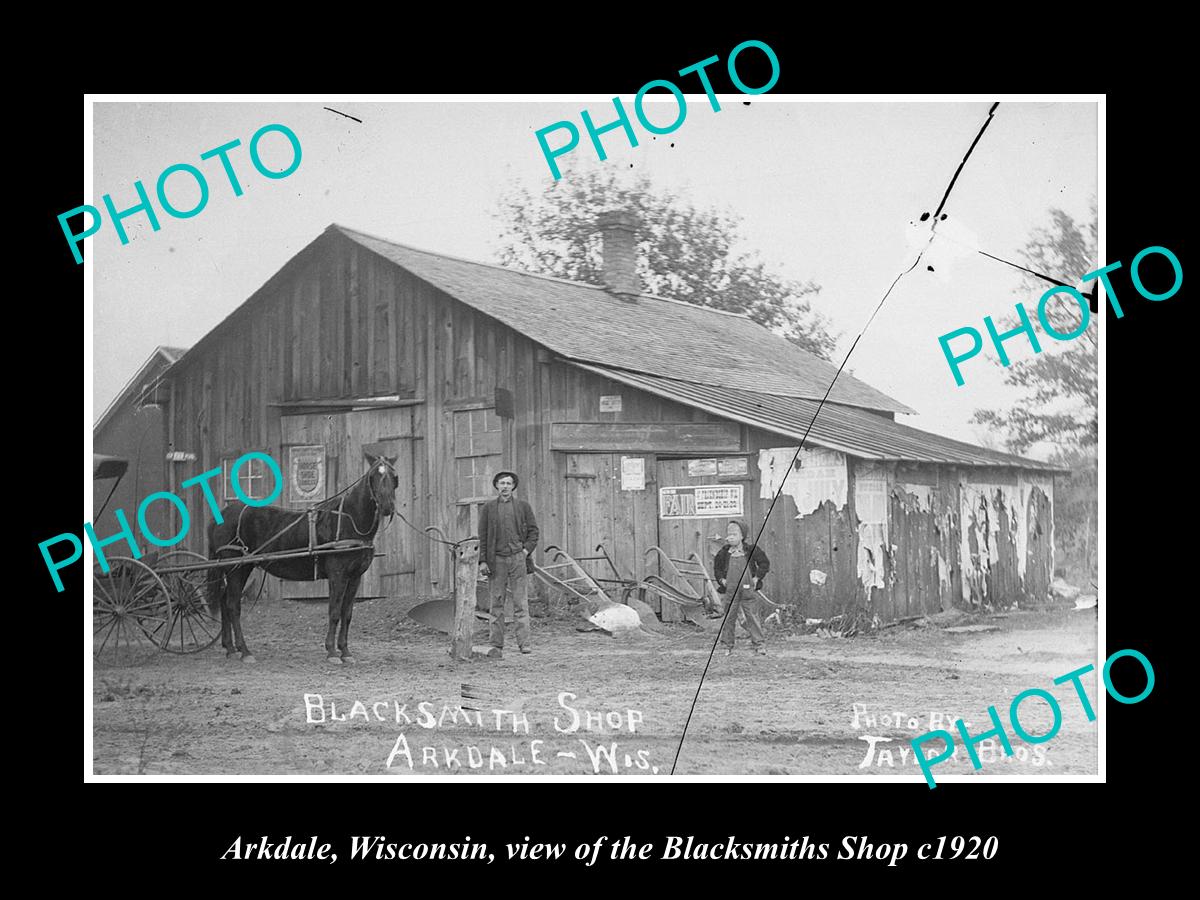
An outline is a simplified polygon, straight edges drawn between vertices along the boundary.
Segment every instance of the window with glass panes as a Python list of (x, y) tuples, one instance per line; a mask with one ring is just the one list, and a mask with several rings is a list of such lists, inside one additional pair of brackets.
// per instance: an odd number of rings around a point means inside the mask
[(491, 498), (494, 492), (491, 481), (499, 466), (502, 439), (501, 421), (493, 408), (454, 411), (454, 449), (457, 489), (459, 502)]
[[(273, 476), (263, 459), (251, 458), (244, 461), (238, 469), (238, 485), (245, 496), (254, 499), (265, 499), (274, 488)], [(232, 484), (232, 474), (233, 464), (240, 457), (227, 457), (222, 460), (223, 476), (223, 499), (228, 502), (240, 499), (234, 491)]]

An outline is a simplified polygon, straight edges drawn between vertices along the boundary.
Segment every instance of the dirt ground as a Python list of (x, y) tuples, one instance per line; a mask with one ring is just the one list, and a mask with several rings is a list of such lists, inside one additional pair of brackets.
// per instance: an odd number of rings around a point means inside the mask
[[(518, 654), (511, 632), (504, 658), (455, 663), (447, 656), (448, 638), (405, 617), (408, 604), (374, 599), (357, 604), (350, 638), (356, 661), (339, 667), (324, 660), (325, 606), (291, 601), (260, 602), (243, 616), (246, 638), (257, 662), (228, 659), (219, 645), (199, 654), (178, 656), (147, 647), (116, 657), (108, 650), (93, 666), (93, 762), (95, 774), (313, 775), (540, 774), (666, 776), (716, 633), (679, 625), (620, 639), (575, 630), (580, 621), (563, 614), (533, 620), (534, 653)], [(1097, 725), (1087, 721), (1072, 684), (1053, 686), (1053, 679), (1096, 660), (1096, 611), (1047, 610), (959, 620), (997, 629), (950, 634), (938, 623), (896, 627), (849, 639), (767, 632), (769, 655), (754, 656), (740, 630), (737, 651), (727, 659), (718, 648), (694, 711), (676, 769), (683, 775), (823, 775), (921, 778), (908, 740), (963, 717), (975, 735), (989, 729), (986, 706), (995, 705), (1011, 736), (1007, 710), (1014, 695), (1033, 687), (1051, 690), (1062, 708), (1062, 728), (1052, 740), (1033, 748), (1011, 737), (1014, 756), (1006, 757), (997, 743), (978, 747), (984, 768), (974, 771), (964, 748), (934, 770), (936, 776), (1087, 775), (1097, 771)], [(1034, 698), (1020, 706), (1020, 723), (1032, 734), (1044, 733), (1052, 722), (1046, 703)], [(1081, 679), (1089, 698), (1099, 706), (1094, 670)]]

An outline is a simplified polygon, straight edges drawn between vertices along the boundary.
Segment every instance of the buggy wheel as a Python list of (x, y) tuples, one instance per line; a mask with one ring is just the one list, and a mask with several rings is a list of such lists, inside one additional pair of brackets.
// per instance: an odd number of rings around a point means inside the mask
[(93, 655), (98, 657), (107, 647), (119, 655), (123, 646), (128, 649), (140, 641), (147, 624), (165, 623), (170, 611), (170, 601), (166, 585), (151, 568), (138, 560), (124, 557), (108, 557), (109, 571), (105, 574), (98, 565), (93, 569)]
[(159, 576), (163, 582), (170, 601), (164, 615), (153, 616), (139, 622), (146, 637), (160, 648), (172, 653), (181, 654), (200, 652), (212, 646), (220, 636), (220, 618), (213, 616), (208, 607), (206, 592), (207, 569), (196, 565), (211, 562), (205, 556), (189, 551), (175, 551), (158, 557), (157, 565), (162, 568), (197, 566), (186, 571), (160, 572)]

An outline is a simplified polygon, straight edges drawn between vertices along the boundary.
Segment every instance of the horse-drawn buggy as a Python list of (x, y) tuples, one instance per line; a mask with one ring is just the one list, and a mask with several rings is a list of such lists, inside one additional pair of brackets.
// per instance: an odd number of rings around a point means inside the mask
[[(375, 557), (373, 540), (382, 519), (395, 514), (394, 495), (397, 483), (394, 461), (384, 456), (367, 456), (368, 470), (346, 489), (309, 509), (295, 510), (235, 503), (220, 510), (207, 530), (209, 557), (185, 549), (132, 557), (106, 555), (96, 561), (93, 572), (93, 653), (98, 656), (110, 647), (115, 652), (145, 640), (167, 652), (185, 654), (206, 650), (220, 637), (228, 655), (239, 653), (244, 661), (253, 661), (241, 629), (241, 603), (246, 581), (255, 568), (285, 580), (302, 581), (328, 579), (330, 587), (329, 622), (325, 645), (330, 662), (353, 661), (348, 646), (348, 632), (360, 579)], [(128, 465), (126, 460), (96, 454), (93, 466), (93, 480), (114, 479), (114, 484), (95, 518), (99, 519)]]

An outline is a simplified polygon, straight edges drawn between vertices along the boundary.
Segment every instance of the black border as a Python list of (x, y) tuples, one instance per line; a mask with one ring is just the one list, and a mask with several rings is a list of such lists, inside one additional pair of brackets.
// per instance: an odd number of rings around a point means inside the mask
[[(60, 808), (43, 809), (12, 848), (77, 853), (98, 874), (115, 852), (106, 835), (136, 835), (138, 876), (282, 877), (331, 870), (342, 884), (357, 883), (360, 872), (316, 863), (218, 863), (218, 858), (237, 835), (316, 834), (345, 846), (349, 834), (389, 834), (394, 840), (460, 840), (463, 834), (497, 845), (525, 836), (573, 845), (602, 835), (659, 841), (667, 834), (693, 834), (699, 840), (779, 840), (785, 834), (834, 844), (846, 833), (916, 843), (946, 834), (997, 834), (1002, 852), (989, 865), (1096, 864), (1097, 840), (1122, 842), (1120, 859), (1135, 860), (1155, 847), (1164, 829), (1137, 813), (1127, 828), (1109, 815), (1155, 803), (1163, 795), (1162, 778), (1188, 777), (1168, 764), (1178, 750), (1156, 726), (1169, 720), (1174, 668), (1166, 633), (1190, 626), (1189, 521), (1183, 503), (1190, 466), (1185, 376), (1181, 362), (1191, 358), (1184, 291), (1162, 304), (1141, 300), (1121, 272), (1114, 279), (1126, 317), (1105, 316), (1108, 361), (1107, 458), (1115, 489), (1108, 491), (1107, 648), (1138, 648), (1155, 664), (1154, 694), (1134, 707), (1108, 701), (1108, 785), (939, 785), (798, 784), (492, 785), (399, 784), (395, 785), (159, 785), (135, 791), (107, 785), (85, 785), (78, 830), (64, 834)], [(18, 410), (12, 424), (38, 423), (22, 469), (34, 477), (12, 479), (30, 527), (20, 534), (32, 564), (33, 621), (25, 623), (40, 648), (39, 690), (61, 675), (53, 697), (77, 697), (74, 673), (80, 579), (77, 569), (61, 595), (48, 588), (36, 542), (62, 530), (64, 511), (78, 508), (78, 419), (74, 412), (81, 373), (74, 362), (79, 333), (65, 327), (81, 295), (82, 269), (73, 264), (54, 217), (82, 202), (78, 148), (82, 130), (83, 95), (63, 92), (24, 110), (38, 136), (30, 201), (34, 268), (18, 253), (13, 261), (32, 276), (19, 302), (18, 332), (42, 353), (30, 356), (38, 376), (13, 385)], [(728, 51), (737, 39), (684, 37), (670, 42), (643, 37), (583, 48), (575, 36), (567, 53), (548, 60), (546, 46), (523, 53), (513, 42), (450, 65), (430, 44), (424, 57), (409, 48), (391, 75), (374, 75), (367, 90), (462, 90), (484, 70), (487, 90), (629, 93), (665, 70)], [(1107, 95), (1107, 259), (1127, 262), (1146, 245), (1169, 246), (1187, 269), (1182, 225), (1185, 145), (1171, 138), (1178, 113), (1158, 92), (1131, 90)], [(808, 54), (814, 36), (746, 29), (775, 47), (783, 68), (775, 92), (869, 90), (897, 86), (869, 76), (850, 84), (844, 68), (815, 79)], [(31, 749), (43, 778), (67, 784), (79, 778), (78, 719), (56, 711), (50, 735)], [(783, 863), (716, 863), (671, 864), (671, 878), (782, 870)], [(524, 880), (546, 875), (565, 887), (568, 874), (589, 872), (574, 862), (507, 868)], [(987, 85), (960, 86), (951, 79), (931, 78), (906, 90), (987, 90)], [(845, 869), (809, 863), (796, 870), (801, 878)], [(372, 871), (410, 876), (413, 864), (390, 863)], [(460, 866), (446, 885), (487, 886), (493, 882), (463, 881)], [(347, 87), (358, 80), (351, 68), (334, 72)], [(648, 863), (623, 863), (620, 872), (640, 874)], [(46, 839), (55, 834), (75, 846), (55, 849)], [(1064, 89), (1047, 81), (1023, 90)], [(214, 85), (193, 83), (176, 89), (208, 90)]]

